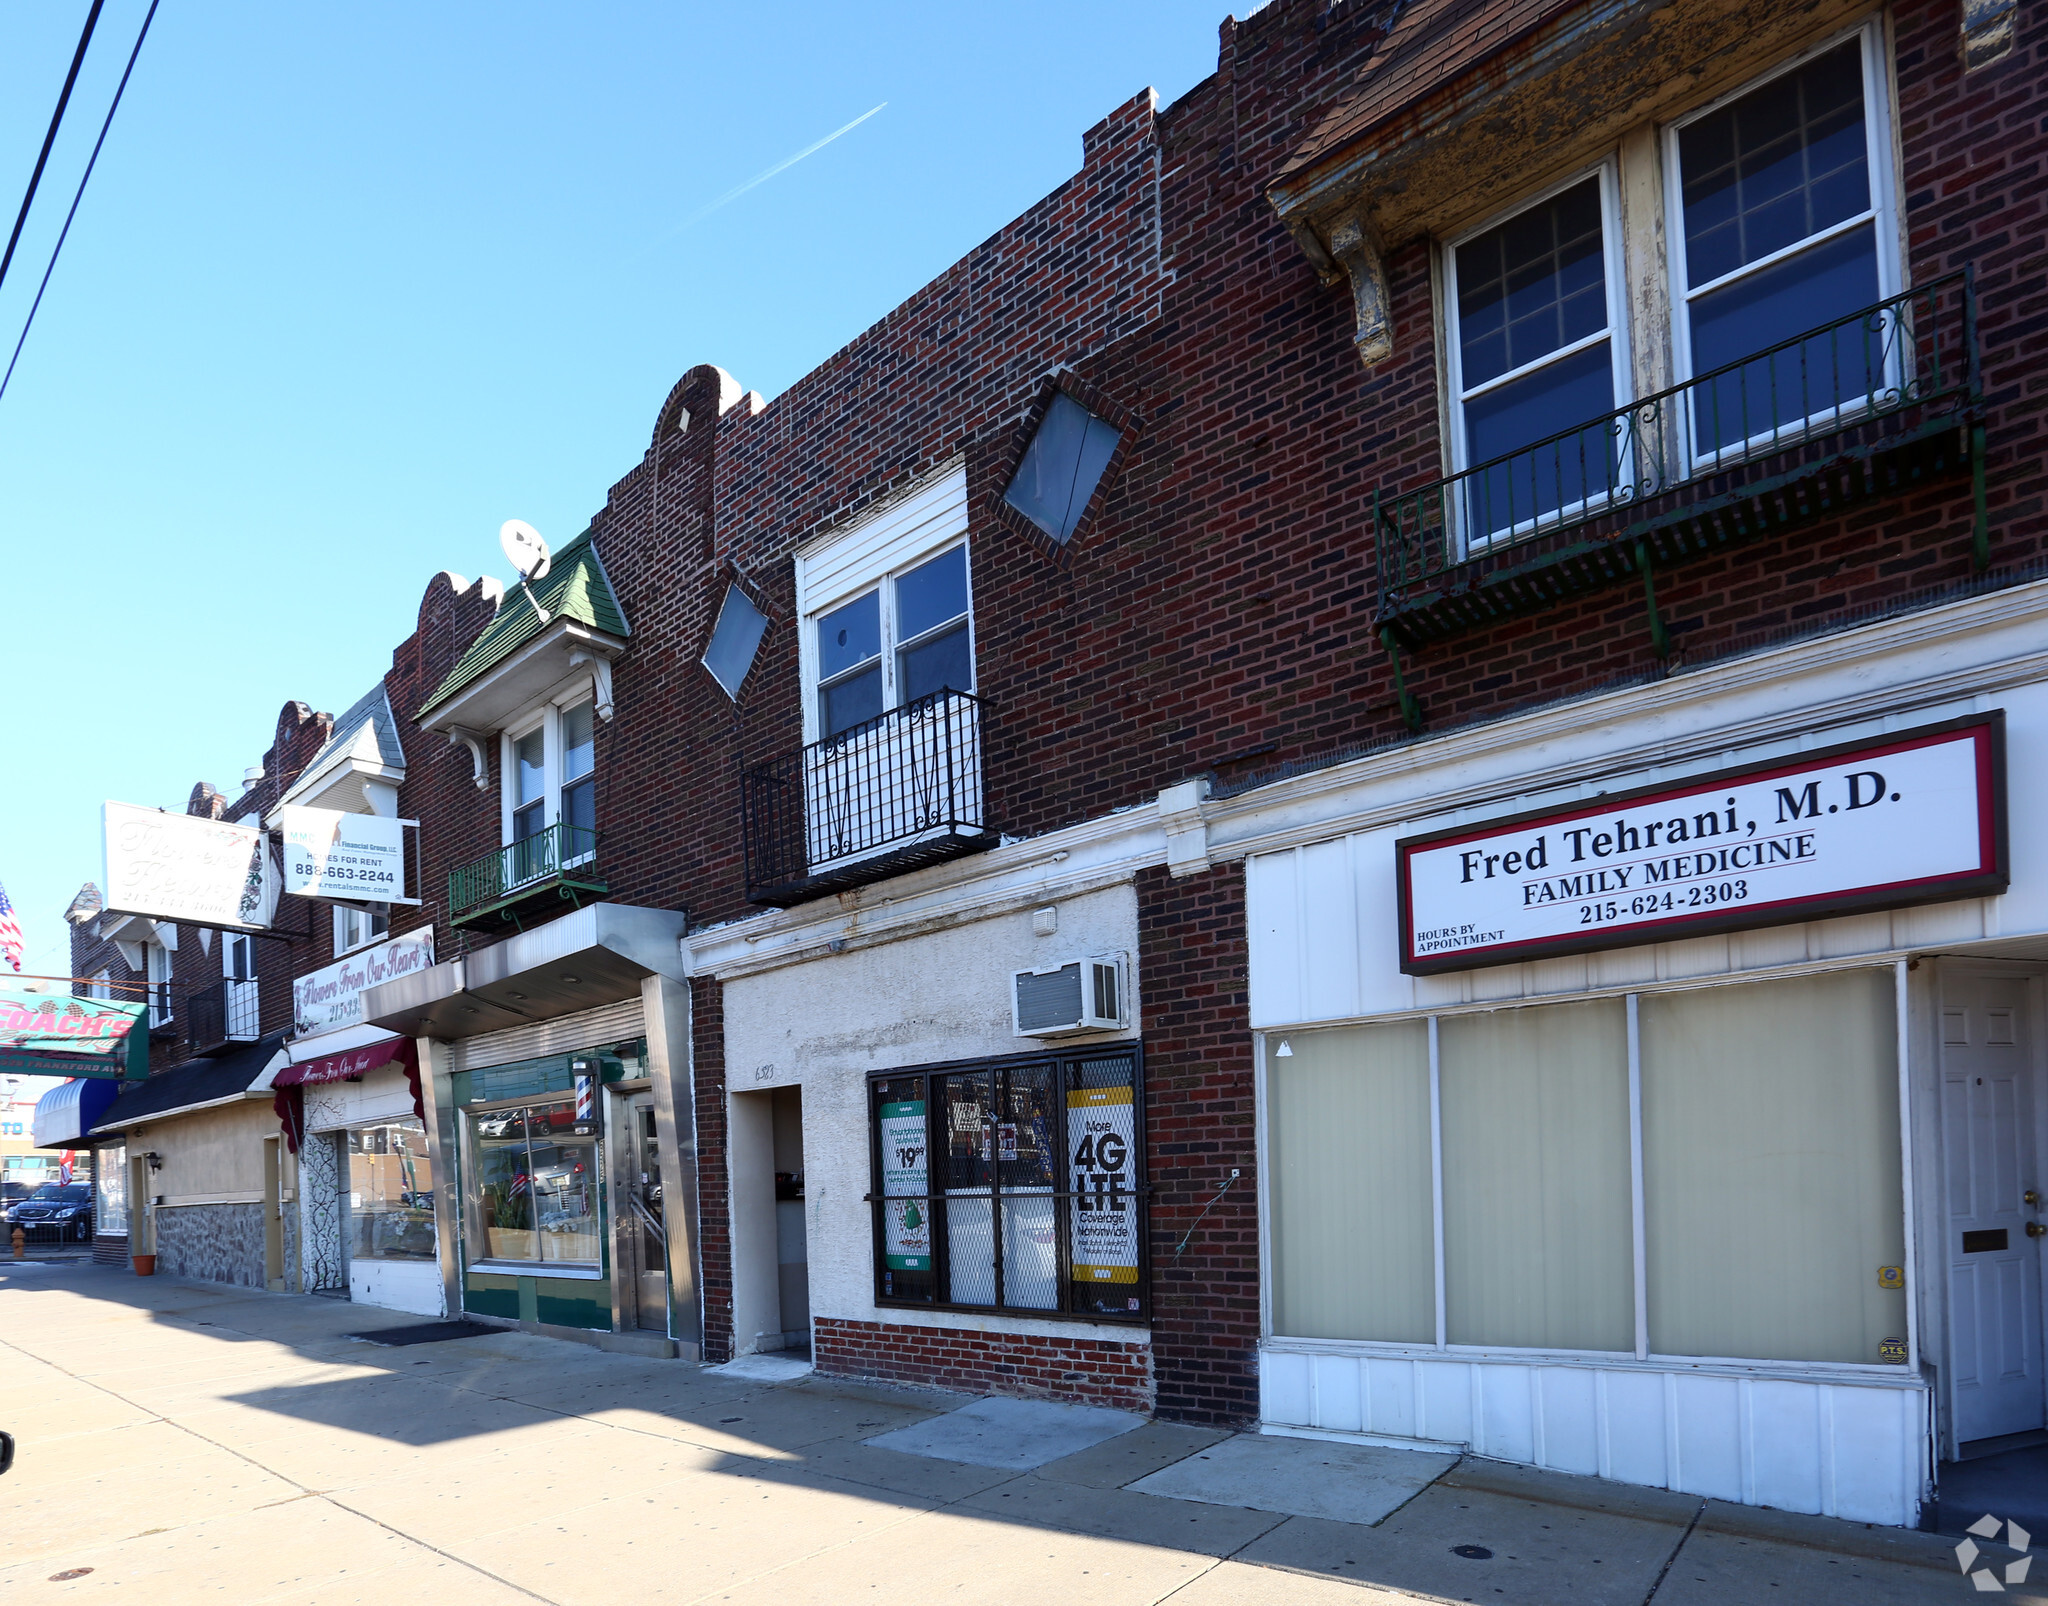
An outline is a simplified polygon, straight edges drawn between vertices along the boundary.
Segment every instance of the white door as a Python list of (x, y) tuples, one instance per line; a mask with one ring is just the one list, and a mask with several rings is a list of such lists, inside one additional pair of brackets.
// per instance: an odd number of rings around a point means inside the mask
[(1941, 1074), (1947, 1196), (1946, 1248), (1951, 1320), (1951, 1401), (1957, 1443), (2040, 1429), (2045, 1424), (2041, 1291), (2044, 1211), (2034, 1123), (2036, 1068), (2028, 979), (1949, 973), (1943, 979)]

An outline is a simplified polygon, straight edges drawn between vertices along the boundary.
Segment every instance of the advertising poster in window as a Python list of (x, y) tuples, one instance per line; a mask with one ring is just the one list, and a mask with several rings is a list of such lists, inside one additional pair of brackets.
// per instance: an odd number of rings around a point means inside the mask
[(882, 1103), (879, 1114), (885, 1225), (885, 1263), (890, 1270), (925, 1271), (932, 1267), (932, 1241), (929, 1200), (902, 1195), (924, 1195), (928, 1189), (926, 1106), (923, 1100)]
[(1133, 1089), (1128, 1086), (1076, 1087), (1068, 1091), (1068, 1145), (1073, 1204), (1071, 1216), (1072, 1277), (1076, 1285), (1137, 1283), (1138, 1260)]

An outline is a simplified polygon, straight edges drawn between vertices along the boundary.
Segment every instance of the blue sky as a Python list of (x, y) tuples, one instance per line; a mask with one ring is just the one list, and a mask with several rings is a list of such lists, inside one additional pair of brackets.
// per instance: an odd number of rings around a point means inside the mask
[[(381, 674), (433, 571), (503, 572), (498, 525), (521, 516), (557, 542), (577, 532), (643, 450), (657, 406), (686, 367), (709, 360), (771, 398), (1079, 166), (1081, 131), (1148, 84), (1168, 103), (1214, 69), (1220, 0), (1043, 0), (1030, 7), (369, 4), (317, 7), (164, 0), (0, 414), (0, 524), (11, 736), (0, 802), (0, 874), (28, 930), (32, 971), (65, 968), (62, 910), (82, 880), (98, 880), (101, 800), (180, 805), (197, 779), (231, 787), (260, 755), (287, 698), (339, 711)], [(0, 336), (10, 352), (147, 3), (109, 0), (30, 223), (0, 296)], [(0, 201), (10, 227), (88, 4), (45, 0), (0, 9)], [(884, 102), (885, 110), (708, 214), (718, 198)]]

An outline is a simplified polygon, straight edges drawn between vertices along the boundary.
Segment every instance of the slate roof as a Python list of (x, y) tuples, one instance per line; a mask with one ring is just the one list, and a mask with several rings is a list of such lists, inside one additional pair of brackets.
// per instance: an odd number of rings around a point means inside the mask
[(336, 719), (328, 741), (306, 767), (292, 791), (302, 790), (306, 780), (316, 777), (346, 758), (357, 757), (403, 771), (407, 762), (398, 734), (396, 721), (382, 680), (378, 684)]
[(94, 1133), (115, 1132), (137, 1121), (223, 1100), (245, 1093), (282, 1046), (286, 1034), (280, 1031), (218, 1058), (194, 1059), (152, 1076), (140, 1084), (127, 1086), (93, 1128)]
[[(551, 622), (564, 616), (595, 630), (621, 639), (629, 635), (628, 626), (595, 548), (592, 529), (588, 528), (553, 554), (548, 576), (530, 588)], [(525, 587), (509, 586), (499, 612), (419, 710), (422, 717), (538, 636), (543, 628), (526, 593)]]
[(1376, 125), (1403, 112), (1409, 104), (1490, 57), (1555, 13), (1570, 11), (1578, 0), (1416, 0), (1407, 6), (1360, 73), (1358, 81), (1279, 169), (1276, 183), (1318, 163)]

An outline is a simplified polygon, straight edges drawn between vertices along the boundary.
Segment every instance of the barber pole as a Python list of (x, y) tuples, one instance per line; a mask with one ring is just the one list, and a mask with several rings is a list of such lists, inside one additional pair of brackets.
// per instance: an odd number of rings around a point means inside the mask
[(575, 1077), (575, 1121), (580, 1124), (594, 1121), (594, 1099), (595, 1077), (578, 1073)]

